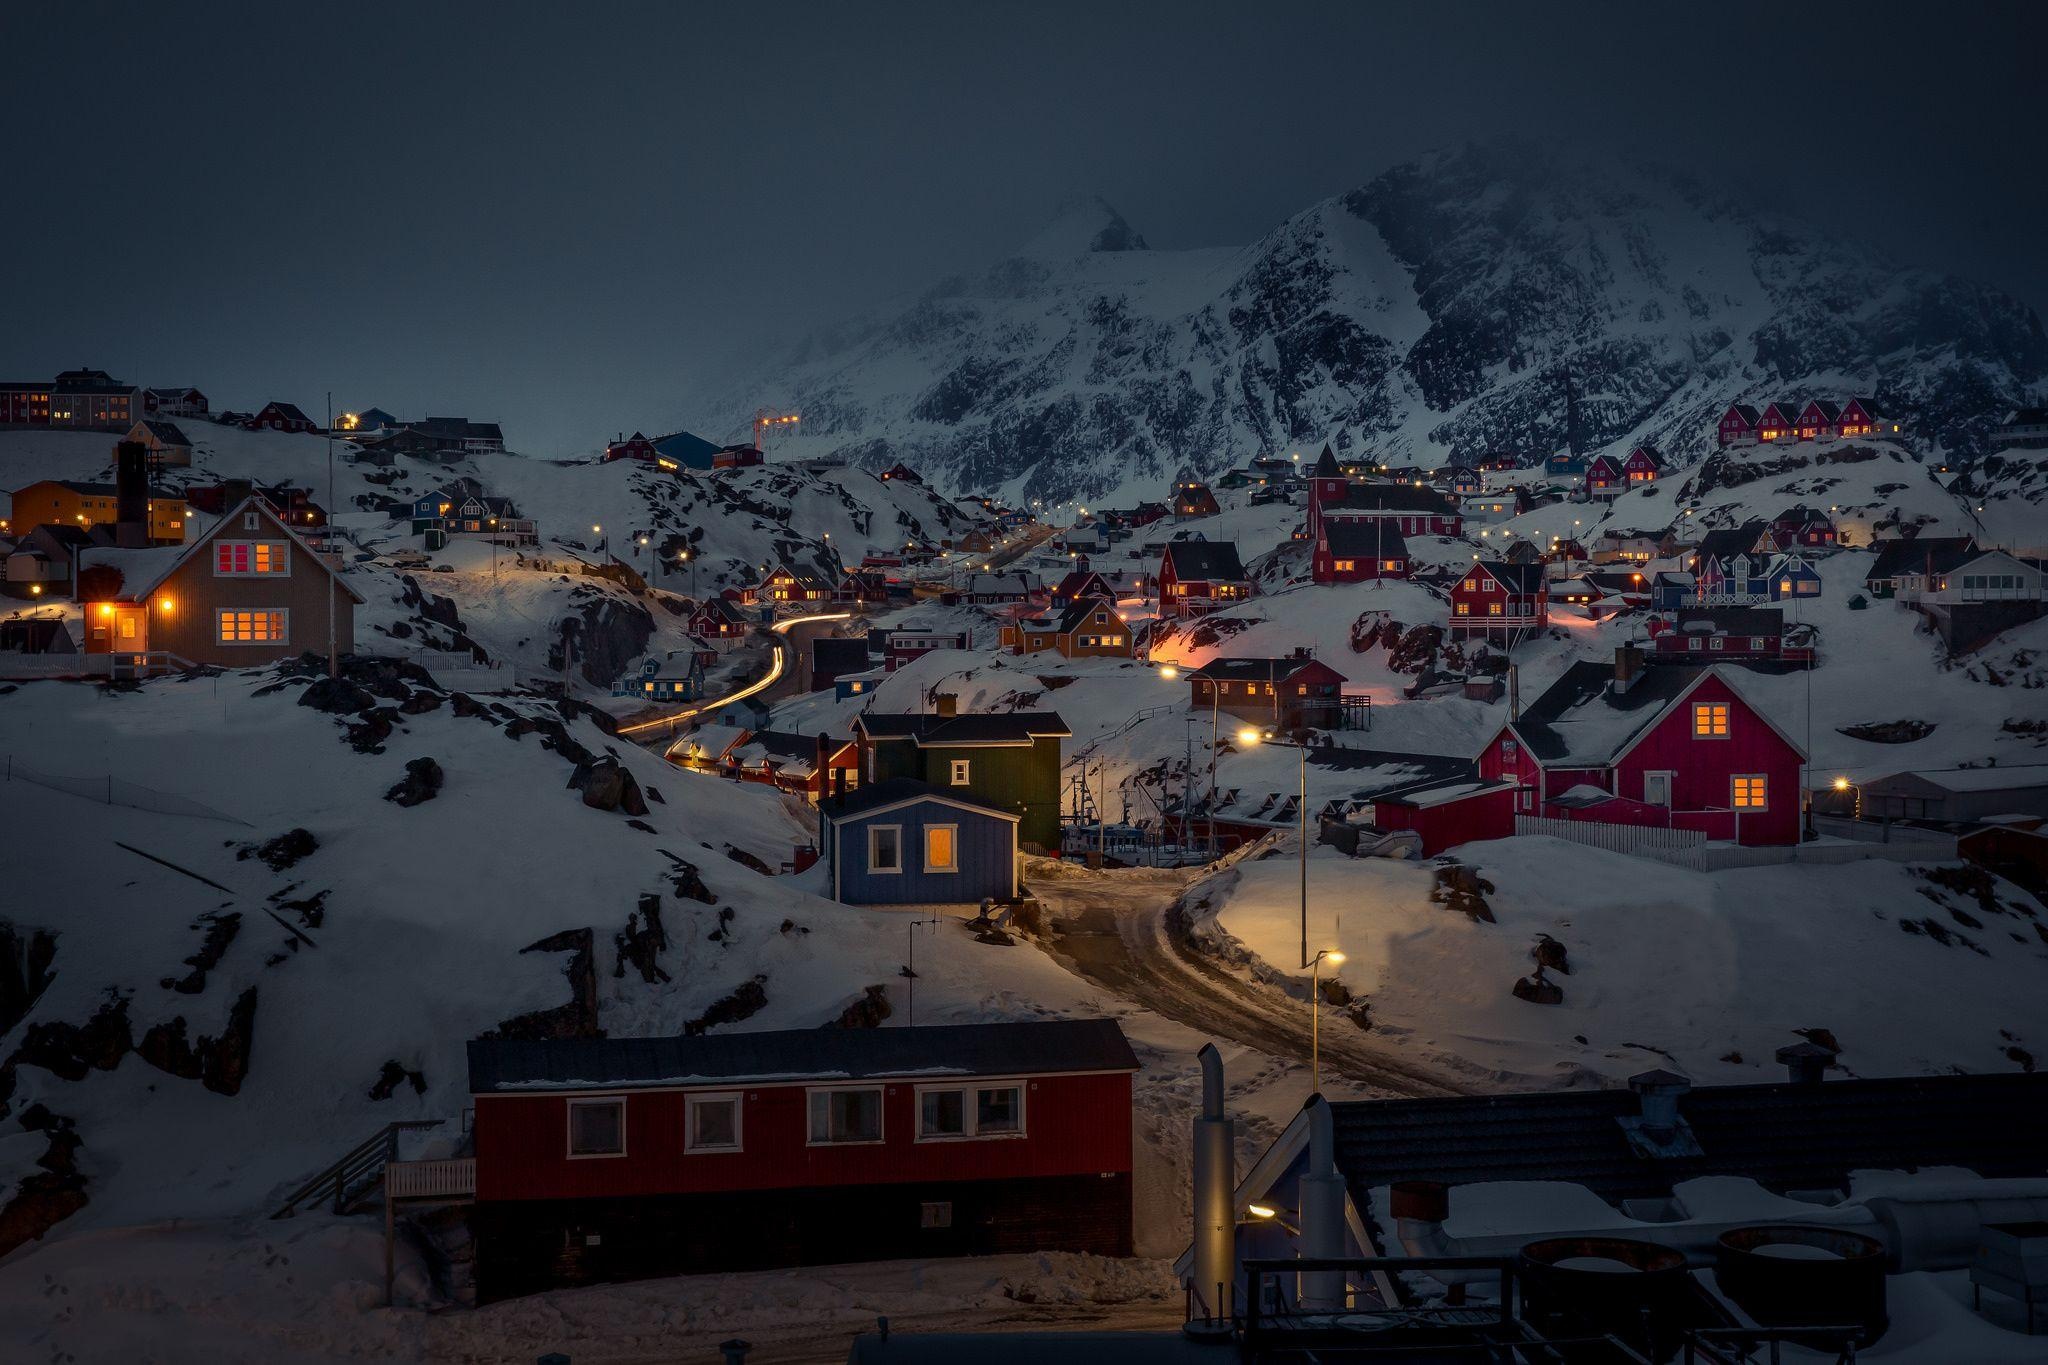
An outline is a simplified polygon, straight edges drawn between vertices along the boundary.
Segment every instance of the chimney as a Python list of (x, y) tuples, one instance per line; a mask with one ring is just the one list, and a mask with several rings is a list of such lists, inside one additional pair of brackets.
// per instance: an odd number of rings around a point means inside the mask
[(958, 698), (957, 694), (948, 693), (936, 695), (934, 701), (936, 715), (942, 718), (952, 718), (958, 715)]
[(1678, 1112), (1678, 1101), (1692, 1087), (1689, 1079), (1667, 1071), (1653, 1070), (1629, 1078), (1629, 1085), (1638, 1097), (1641, 1113), (1641, 1127), (1646, 1134), (1660, 1142), (1666, 1142), (1683, 1128), (1683, 1123)]
[(1220, 1051), (1210, 1042), (1198, 1052), (1202, 1078), (1202, 1107), (1193, 1124), (1193, 1208), (1191, 1290), (1185, 1333), (1197, 1337), (1228, 1337), (1231, 1332), (1231, 1287), (1235, 1279), (1236, 1222), (1235, 1211), (1234, 1124), (1225, 1112), (1223, 1068)]
[(753, 1345), (744, 1339), (734, 1338), (720, 1343), (719, 1348), (722, 1354), (723, 1365), (744, 1365)]
[(225, 515), (232, 511), (244, 501), (254, 495), (254, 484), (250, 479), (226, 479), (222, 485), (221, 514)]
[(1787, 1067), (1789, 1082), (1799, 1086), (1818, 1086), (1823, 1082), (1825, 1072), (1833, 1065), (1836, 1052), (1809, 1040), (1777, 1049), (1774, 1059)]
[(1617, 695), (1627, 693), (1639, 679), (1644, 669), (1644, 654), (1638, 646), (1629, 643), (1616, 648), (1612, 691)]
[(116, 446), (116, 508), (115, 545), (124, 548), (140, 548), (149, 546), (147, 450), (140, 442), (122, 441)]

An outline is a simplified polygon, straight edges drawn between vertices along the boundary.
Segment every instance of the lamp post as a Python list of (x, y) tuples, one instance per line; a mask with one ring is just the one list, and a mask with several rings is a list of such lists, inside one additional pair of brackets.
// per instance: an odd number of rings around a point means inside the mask
[(934, 928), (943, 921), (936, 913), (928, 919), (921, 917), (911, 920), (907, 927), (909, 962), (905, 965), (908, 976), (907, 1027), (915, 1027), (915, 985), (917, 978), (915, 967), (915, 947), (918, 928)]
[(1319, 973), (1320, 965), (1327, 960), (1333, 967), (1340, 965), (1346, 960), (1343, 952), (1333, 949), (1323, 949), (1316, 953), (1310, 964), (1312, 975), (1311, 1008), (1312, 1040), (1312, 1094), (1320, 1094), (1319, 1045), (1319, 1025), (1320, 1003)]
[[(1309, 966), (1307, 909), (1308, 905), (1306, 798), (1306, 744), (1297, 744), (1298, 756), (1298, 786), (1297, 805), (1301, 954), (1303, 967)], [(1239, 737), (1248, 747), (1263, 742), (1277, 742), (1277, 730), (1270, 728), (1262, 732), (1248, 728), (1240, 731)]]

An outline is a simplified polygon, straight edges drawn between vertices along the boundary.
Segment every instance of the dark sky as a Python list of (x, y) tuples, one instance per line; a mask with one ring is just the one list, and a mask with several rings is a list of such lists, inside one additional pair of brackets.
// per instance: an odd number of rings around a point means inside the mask
[(287, 397), (317, 414), (322, 402), (503, 419), (515, 447), (551, 454), (593, 449), (615, 430), (689, 423), (683, 396), (748, 356), (945, 273), (984, 264), (1029, 237), (1067, 194), (1099, 192), (1158, 248), (1239, 243), (1421, 151), (1510, 131), (1570, 145), (1627, 141), (1916, 262), (1971, 274), (2048, 304), (2048, 127), (2039, 80), (2048, 5), (1419, 5), (950, 4), (211, 7), (133, 5), (15, 7), (0, 38), (0, 119), (14, 171), (0, 200), (0, 378), (93, 363), (140, 383), (197, 382), (221, 406)]

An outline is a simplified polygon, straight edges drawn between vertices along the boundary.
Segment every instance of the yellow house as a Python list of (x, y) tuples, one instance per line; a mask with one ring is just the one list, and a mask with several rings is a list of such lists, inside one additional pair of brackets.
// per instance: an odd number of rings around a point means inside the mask
[[(115, 484), (44, 480), (26, 486), (13, 492), (11, 525), (23, 532), (45, 523), (85, 529), (100, 523), (113, 524), (117, 519), (117, 490)], [(148, 534), (154, 544), (182, 543), (189, 514), (183, 498), (158, 490), (152, 490), (148, 499)]]

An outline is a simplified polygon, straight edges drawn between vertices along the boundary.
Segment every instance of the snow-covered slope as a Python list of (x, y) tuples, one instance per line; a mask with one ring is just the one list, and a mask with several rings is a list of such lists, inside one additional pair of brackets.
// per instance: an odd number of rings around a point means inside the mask
[(1154, 252), (1105, 204), (1071, 206), (1023, 252), (804, 344), (717, 407), (737, 421), (761, 393), (784, 395), (805, 417), (786, 454), (838, 452), (878, 466), (903, 458), (963, 489), (1016, 491), (1048, 500), (1128, 498), (1186, 469), (1212, 472), (1251, 455), (1336, 440), (1403, 464), (1495, 452), (1543, 454), (1575, 438), (1583, 450), (1647, 438), (1685, 461), (1706, 453), (1726, 404), (1799, 395), (1873, 394), (1904, 415), (1928, 450), (1958, 458), (1979, 452), (1987, 425), (2048, 383), (2048, 340), (2033, 312), (2012, 298), (1961, 278), (1902, 268), (1798, 223), (1746, 213), (1673, 173), (1624, 162), (1577, 163), (1513, 141), (1427, 157), (1389, 170), (1355, 192), (1312, 206), (1245, 248)]

